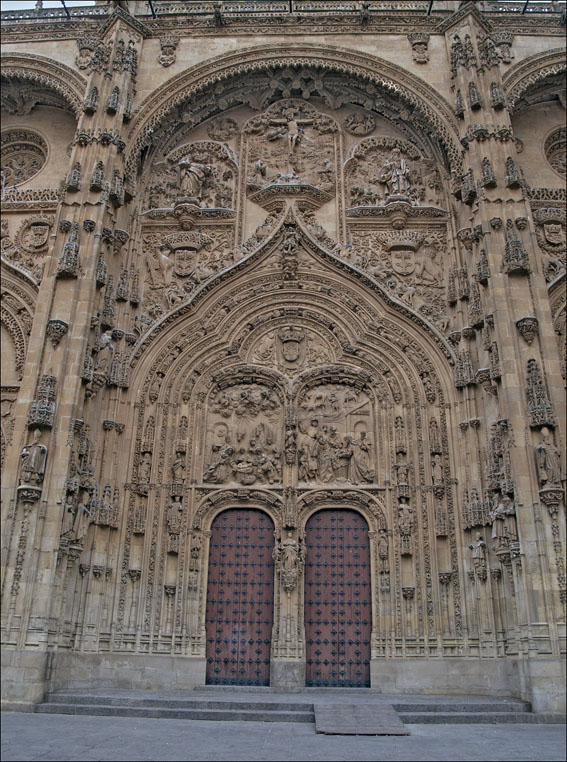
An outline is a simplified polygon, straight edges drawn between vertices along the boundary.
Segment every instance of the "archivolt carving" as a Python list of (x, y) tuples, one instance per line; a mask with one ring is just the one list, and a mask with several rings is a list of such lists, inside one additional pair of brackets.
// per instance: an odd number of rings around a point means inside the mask
[[(134, 177), (139, 154), (164, 119), (170, 118), (176, 108), (192, 97), (207, 91), (213, 92), (219, 82), (225, 82), (231, 77), (242, 78), (254, 72), (272, 68), (280, 69), (287, 66), (304, 65), (341, 73), (346, 78), (360, 79), (380, 88), (399, 92), (402, 98), (414, 107), (417, 113), (414, 118), (421, 116), (433, 134), (438, 135), (454, 169), (459, 172), (461, 151), (458, 141), (458, 128), (456, 118), (449, 104), (427, 85), (394, 64), (367, 55), (334, 48), (303, 44), (303, 45), (262, 46), (238, 53), (220, 56), (196, 67), (190, 73), (184, 72), (166, 83), (140, 105), (135, 116), (130, 136), (131, 147), (126, 160), (127, 173)], [(219, 99), (220, 108), (226, 108)]]
[(20, 54), (8, 53), (1, 56), (2, 66), (2, 77), (8, 79), (18, 79), (32, 82), (42, 87), (54, 90), (62, 96), (69, 104), (78, 118), (81, 112), (87, 85), (86, 80), (75, 71), (65, 65), (43, 56), (28, 54)]
[(3, 264), (2, 271), (1, 318), (2, 323), (10, 335), (14, 344), (16, 355), (16, 371), (18, 378), (22, 378), (25, 361), (35, 308), (36, 292), (30, 284), (24, 280), (25, 276)]
[(248, 508), (264, 510), (272, 519), (276, 528), (280, 525), (283, 505), (280, 498), (274, 493), (257, 489), (240, 489), (236, 490), (229, 490), (215, 491), (201, 500), (196, 509), (193, 521), (193, 529), (209, 530), (216, 515), (224, 510), (244, 505)]
[(560, 48), (553, 50), (527, 57), (503, 75), (503, 82), (510, 108), (513, 112), (528, 89), (550, 77), (566, 71), (565, 56), (565, 48)]
[(385, 507), (377, 497), (358, 490), (335, 490), (331, 489), (312, 491), (301, 495), (298, 501), (298, 509), (299, 525), (303, 528), (312, 514), (321, 509), (342, 507), (356, 510), (364, 516), (368, 523), (371, 531), (388, 530)]

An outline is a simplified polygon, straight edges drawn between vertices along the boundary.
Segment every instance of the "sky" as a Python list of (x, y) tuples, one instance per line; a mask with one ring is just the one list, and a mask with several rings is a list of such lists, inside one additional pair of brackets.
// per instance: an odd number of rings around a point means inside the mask
[[(35, 0), (0, 0), (0, 7), (2, 11), (20, 10), (31, 9), (35, 8)], [(65, 0), (68, 7), (74, 7), (82, 5), (94, 5), (94, 0)], [(59, 0), (44, 0), (43, 6), (44, 8), (55, 7), (62, 7), (62, 6)]]

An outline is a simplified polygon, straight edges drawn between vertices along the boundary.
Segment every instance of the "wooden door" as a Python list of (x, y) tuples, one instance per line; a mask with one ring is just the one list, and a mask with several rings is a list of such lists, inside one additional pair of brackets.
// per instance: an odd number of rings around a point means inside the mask
[(306, 663), (306, 685), (311, 686), (364, 687), (370, 686), (371, 590), (370, 559), (368, 525), (362, 516), (354, 510), (320, 510), (310, 518), (306, 527), (305, 610)]
[(213, 521), (210, 545), (206, 615), (207, 662), (206, 679), (207, 684), (269, 685), (270, 671), (270, 654), (273, 616), (273, 566), (274, 524), (266, 513), (253, 509), (229, 509), (218, 515)]

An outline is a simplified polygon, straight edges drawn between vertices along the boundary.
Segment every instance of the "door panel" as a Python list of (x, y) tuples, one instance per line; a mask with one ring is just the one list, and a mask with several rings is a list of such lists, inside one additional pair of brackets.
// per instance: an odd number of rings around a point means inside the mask
[(259, 510), (231, 509), (220, 513), (213, 522), (210, 545), (206, 616), (207, 662), (206, 683), (214, 684), (269, 685), (270, 669), (270, 654), (273, 614), (273, 564), (274, 526), (267, 514)]
[(370, 685), (371, 589), (368, 525), (360, 514), (351, 510), (321, 510), (309, 519), (306, 528), (305, 610), (306, 663), (306, 685), (311, 686), (366, 687)]

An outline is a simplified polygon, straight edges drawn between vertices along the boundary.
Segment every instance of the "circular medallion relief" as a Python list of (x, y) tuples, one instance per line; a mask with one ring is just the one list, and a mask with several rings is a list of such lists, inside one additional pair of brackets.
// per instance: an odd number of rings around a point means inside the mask
[(5, 187), (12, 187), (22, 184), (36, 175), (43, 167), (47, 158), (47, 145), (44, 139), (36, 133), (26, 130), (9, 130), (1, 135), (1, 162), (2, 182)]
[(561, 127), (550, 134), (545, 141), (544, 148), (544, 152), (547, 160), (551, 167), (562, 177), (566, 177), (566, 129)]

